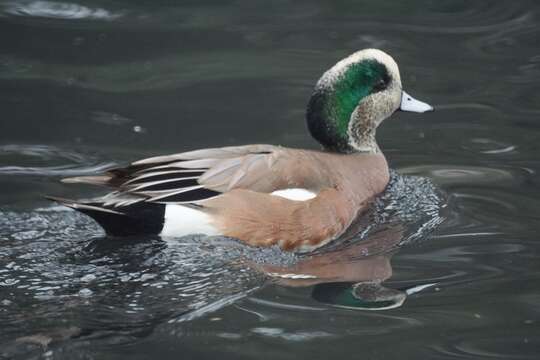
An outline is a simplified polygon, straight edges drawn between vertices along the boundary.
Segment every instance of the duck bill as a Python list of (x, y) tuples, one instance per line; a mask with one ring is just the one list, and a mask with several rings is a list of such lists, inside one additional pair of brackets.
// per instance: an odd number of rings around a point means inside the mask
[(402, 91), (402, 97), (400, 106), (399, 110), (404, 111), (422, 113), (429, 111), (433, 111), (434, 110), (432, 106), (428, 104), (421, 101), (415, 99), (404, 91)]

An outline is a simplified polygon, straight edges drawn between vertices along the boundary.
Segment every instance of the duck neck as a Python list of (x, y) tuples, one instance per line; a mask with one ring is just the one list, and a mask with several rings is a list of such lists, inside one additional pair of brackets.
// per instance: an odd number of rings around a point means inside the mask
[(359, 152), (372, 153), (380, 153), (381, 151), (376, 141), (376, 131), (377, 127), (380, 122), (373, 112), (369, 111), (368, 112), (369, 106), (364, 106), (367, 104), (362, 104), (357, 107), (351, 116), (351, 121), (349, 122), (348, 131), (349, 143), (352, 148)]

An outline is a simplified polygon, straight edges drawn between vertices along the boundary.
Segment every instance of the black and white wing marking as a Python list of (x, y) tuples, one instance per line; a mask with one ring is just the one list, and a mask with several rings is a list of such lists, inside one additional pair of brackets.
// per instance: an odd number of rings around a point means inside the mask
[(127, 167), (110, 169), (104, 175), (94, 176), (86, 176), (63, 179), (64, 183), (83, 183), (108, 186), (114, 188), (114, 192), (103, 198), (104, 205), (116, 208), (128, 206), (140, 201), (162, 203), (173, 203), (177, 204), (186, 203), (191, 203), (207, 199), (221, 194), (221, 192), (207, 189), (197, 181), (208, 169), (200, 166), (189, 168), (180, 165), (176, 161), (153, 166), (143, 165), (131, 165)]
[(199, 178), (209, 169), (202, 167), (194, 167), (190, 168), (176, 162), (172, 163), (148, 167), (130, 174), (129, 178), (122, 182), (117, 188), (119, 192), (135, 195), (142, 197), (148, 202), (167, 203), (191, 203), (208, 199), (222, 193), (212, 190), (206, 188), (198, 182)]
[[(236, 147), (207, 149), (146, 159), (135, 162), (128, 167), (112, 169), (100, 176), (94, 176), (70, 178), (63, 180), (70, 183), (88, 183), (111, 186), (115, 189), (117, 194), (133, 195), (142, 201), (167, 204), (175, 204), (196, 203), (219, 195), (224, 191), (230, 190), (236, 182), (245, 174), (250, 163), (269, 154), (274, 147), (267, 145), (251, 145)], [(120, 202), (118, 206), (125, 205)]]

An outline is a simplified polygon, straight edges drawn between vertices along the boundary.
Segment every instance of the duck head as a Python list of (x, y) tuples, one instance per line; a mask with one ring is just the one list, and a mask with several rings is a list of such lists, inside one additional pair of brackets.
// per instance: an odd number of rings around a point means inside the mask
[(379, 151), (375, 138), (376, 129), (381, 122), (393, 114), (396, 110), (411, 111), (420, 113), (434, 110), (431, 106), (415, 99), (403, 91), (398, 66), (391, 56), (380, 50), (374, 49), (366, 49), (357, 52), (340, 61), (322, 75), (316, 85), (308, 105), (306, 117), (310, 133), (318, 141), (329, 151), (346, 153), (357, 152), (368, 152), (375, 153)]

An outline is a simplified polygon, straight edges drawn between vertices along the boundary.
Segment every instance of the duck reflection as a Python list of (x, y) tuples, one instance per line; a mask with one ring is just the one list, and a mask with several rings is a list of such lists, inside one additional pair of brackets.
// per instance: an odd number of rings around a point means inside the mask
[(408, 295), (432, 285), (431, 284), (405, 289), (394, 289), (386, 287), (382, 284), (392, 277), (391, 257), (396, 253), (400, 243), (403, 239), (404, 229), (401, 224), (393, 224), (377, 230), (363, 240), (344, 245), (339, 248), (303, 257), (293, 266), (280, 266), (266, 265), (261, 268), (274, 282), (280, 285), (292, 287), (302, 287), (313, 286), (312, 297), (317, 301), (338, 307), (367, 310), (384, 310), (398, 307), (403, 304)]

